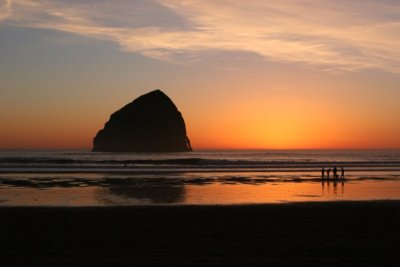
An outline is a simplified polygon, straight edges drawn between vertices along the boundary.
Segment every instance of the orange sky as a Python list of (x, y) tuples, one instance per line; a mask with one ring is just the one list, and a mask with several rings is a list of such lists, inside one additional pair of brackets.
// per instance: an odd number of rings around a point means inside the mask
[[(208, 82), (211, 89), (201, 90), (201, 85), (196, 85), (193, 94), (183, 95), (177, 90), (172, 91), (164, 90), (173, 99), (185, 118), (188, 134), (195, 149), (214, 148), (291, 149), (312, 148), (400, 148), (399, 136), (400, 126), (397, 122), (395, 92), (383, 102), (380, 98), (374, 98), (374, 94), (362, 94), (363, 98), (355, 102), (357, 88), (352, 90), (345, 88), (340, 89), (333, 86), (320, 90), (314, 82), (302, 83), (303, 90), (298, 90), (297, 86), (281, 88), (263, 89), (264, 83), (257, 84), (256, 78), (254, 84), (250, 86), (246, 82), (227, 85), (232, 94), (225, 94), (229, 90), (222, 88), (217, 92), (212, 86), (213, 81)], [(134, 95), (131, 91), (128, 98), (123, 95), (113, 98), (105, 98), (97, 105), (84, 98), (76, 101), (74, 108), (68, 109), (75, 101), (60, 102), (59, 108), (51, 103), (38, 105), (39, 109), (31, 108), (12, 113), (8, 112), (9, 117), (3, 117), (3, 121), (7, 127), (0, 132), (0, 148), (91, 148), (92, 137), (103, 127), (110, 114), (146, 91)], [(359, 91), (366, 92), (365, 88)], [(244, 86), (249, 86), (251, 90)]]
[(218, 1), (166, 1), (162, 0), (134, 1), (129, 5), (124, 1), (97, 1), (95, 6), (86, 1), (35, 1), (9, 0), (0, 2), (0, 111), (0, 148), (91, 148), (93, 138), (112, 113), (139, 96), (155, 89), (161, 89), (174, 101), (184, 116), (192, 145), (195, 149), (212, 148), (296, 149), (309, 148), (400, 148), (400, 125), (398, 121), (400, 92), (400, 47), (397, 36), (400, 23), (400, 5), (390, 1), (332, 2), (327, 0), (309, 1), (307, 5), (300, 5), (298, 1), (269, 1), (255, 0), (250, 4), (238, 0)]

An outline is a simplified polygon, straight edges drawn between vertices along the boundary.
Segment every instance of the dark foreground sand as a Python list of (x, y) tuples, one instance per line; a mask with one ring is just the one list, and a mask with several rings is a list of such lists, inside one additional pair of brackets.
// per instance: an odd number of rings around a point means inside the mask
[(228, 206), (174, 206), (83, 208), (0, 208), (0, 261), (1, 266), (164, 266), (170, 265), (193, 266), (203, 265), (208, 266), (400, 266), (400, 202), (392, 201), (381, 201), (377, 202), (345, 202)]

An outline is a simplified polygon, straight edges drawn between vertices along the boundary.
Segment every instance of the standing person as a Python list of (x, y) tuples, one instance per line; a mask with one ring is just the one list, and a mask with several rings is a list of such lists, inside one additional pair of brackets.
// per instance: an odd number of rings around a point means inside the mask
[(321, 178), (324, 179), (325, 174), (325, 170), (326, 169), (322, 168), (321, 173)]
[(336, 180), (338, 178), (337, 174), (337, 170), (336, 165), (333, 170), (333, 175)]
[(341, 179), (344, 179), (344, 169), (345, 168), (341, 167)]
[(329, 179), (330, 175), (331, 168), (330, 170), (330, 167), (327, 171), (327, 179)]

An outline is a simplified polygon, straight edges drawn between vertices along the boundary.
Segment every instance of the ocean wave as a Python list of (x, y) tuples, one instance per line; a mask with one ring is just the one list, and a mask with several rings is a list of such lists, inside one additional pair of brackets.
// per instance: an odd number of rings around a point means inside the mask
[(0, 167), (14, 165), (29, 166), (40, 165), (44, 166), (61, 165), (69, 165), (74, 166), (78, 165), (97, 166), (107, 165), (134, 166), (146, 166), (144, 165), (153, 166), (167, 165), (174, 166), (230, 166), (228, 167), (241, 166), (256, 167), (263, 166), (267, 167), (284, 166), (292, 166), (297, 167), (301, 166), (310, 167), (322, 167), (345, 166), (400, 166), (400, 160), (384, 161), (372, 161), (368, 160), (362, 161), (353, 160), (343, 161), (334, 161), (304, 160), (245, 160), (223, 159), (191, 158), (156, 159), (136, 159), (132, 160), (110, 159), (105, 160), (97, 159), (78, 159), (58, 158), (50, 157), (46, 158), (34, 157), (4, 157), (0, 159)]
[(400, 174), (382, 175), (348, 175), (344, 180), (338, 179), (322, 180), (318, 175), (300, 175), (296, 174), (272, 175), (249, 175), (243, 174), (218, 175), (190, 176), (185, 177), (172, 175), (162, 177), (149, 175), (145, 176), (116, 176), (94, 177), (87, 177), (83, 175), (71, 176), (42, 176), (26, 177), (20, 176), (14, 177), (0, 176), (0, 188), (31, 188), (40, 189), (53, 188), (88, 187), (92, 186), (101, 187), (134, 187), (138, 188), (153, 187), (172, 187), (190, 185), (206, 185), (215, 184), (238, 185), (242, 184), (255, 185), (285, 183), (350, 183), (366, 181), (400, 181)]

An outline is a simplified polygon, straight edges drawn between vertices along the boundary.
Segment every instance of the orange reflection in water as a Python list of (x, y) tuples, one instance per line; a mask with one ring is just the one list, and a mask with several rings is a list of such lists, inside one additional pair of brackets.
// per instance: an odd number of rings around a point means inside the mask
[(230, 184), (218, 183), (206, 185), (187, 185), (177, 188), (131, 187), (121, 187), (120, 189), (90, 186), (86, 187), (60, 188), (37, 189), (27, 188), (13, 188), (1, 189), (0, 206), (103, 206), (126, 205), (171, 204), (192, 204), (196, 205), (209, 204), (252, 204), (321, 201), (352, 200), (400, 200), (400, 181), (369, 181), (355, 182), (351, 181), (325, 182), (323, 183), (312, 182), (308, 183), (303, 182), (299, 183), (286, 182), (258, 184)]
[(305, 202), (310, 201), (360, 200), (398, 199), (400, 199), (400, 183), (395, 181), (387, 181), (383, 182), (372, 181), (359, 183), (335, 181), (320, 183), (283, 183), (256, 185), (252, 185), (242, 184), (238, 185), (216, 184), (201, 186), (187, 186), (186, 192), (186, 204), (234, 204), (257, 203)]

